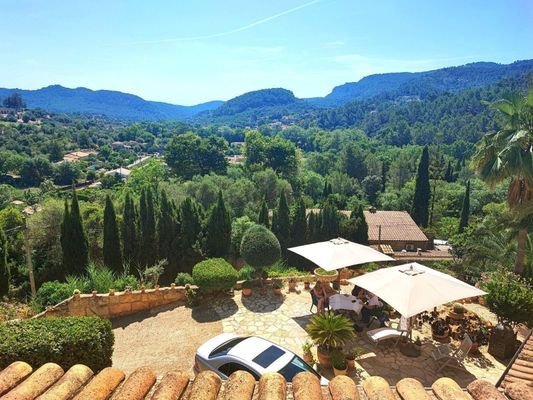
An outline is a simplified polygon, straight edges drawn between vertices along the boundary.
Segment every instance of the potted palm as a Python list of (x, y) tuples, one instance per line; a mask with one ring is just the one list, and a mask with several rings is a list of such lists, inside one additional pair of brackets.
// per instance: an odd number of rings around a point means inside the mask
[(346, 375), (347, 373), (347, 363), (345, 357), (341, 351), (337, 350), (332, 353), (332, 364), (335, 376), (342, 375)]
[(314, 315), (306, 327), (307, 332), (312, 341), (316, 344), (318, 361), (323, 367), (331, 367), (331, 353), (335, 350), (340, 350), (346, 342), (355, 336), (351, 320), (342, 315), (328, 312)]

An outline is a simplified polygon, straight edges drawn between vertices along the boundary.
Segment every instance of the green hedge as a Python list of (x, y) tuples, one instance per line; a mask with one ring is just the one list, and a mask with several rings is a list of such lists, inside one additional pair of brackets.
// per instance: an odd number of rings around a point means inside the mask
[(202, 261), (193, 267), (192, 276), (193, 280), (200, 290), (208, 292), (217, 291), (223, 291), (231, 289), (235, 284), (238, 278), (238, 273), (228, 262), (221, 258), (213, 258)]
[(80, 363), (89, 367), (95, 372), (112, 365), (112, 359), (114, 339), (110, 321), (96, 317), (67, 317), (63, 318), (48, 318), (14, 321), (0, 323), (0, 370), (15, 361), (24, 361), (36, 368), (48, 362), (54, 362), (60, 365), (65, 371), (72, 366)]

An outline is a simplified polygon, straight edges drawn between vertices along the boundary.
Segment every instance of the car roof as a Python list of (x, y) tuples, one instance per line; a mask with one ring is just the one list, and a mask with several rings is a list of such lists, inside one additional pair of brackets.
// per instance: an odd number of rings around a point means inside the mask
[[(294, 356), (294, 354), (286, 349), (260, 337), (251, 336), (242, 341), (237, 344), (229, 351), (228, 355), (246, 361), (248, 365), (252, 366), (257, 372), (262, 373), (270, 371), (277, 371), (291, 361)], [(268, 365), (264, 367), (254, 360), (258, 355), (271, 348), (274, 350), (278, 350), (281, 354)]]

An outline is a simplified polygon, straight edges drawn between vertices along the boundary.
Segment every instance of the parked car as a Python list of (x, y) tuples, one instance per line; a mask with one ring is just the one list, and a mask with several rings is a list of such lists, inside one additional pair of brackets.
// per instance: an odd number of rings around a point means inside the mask
[(298, 373), (306, 371), (311, 372), (319, 378), (321, 385), (327, 385), (329, 381), (318, 373), (300, 357), (292, 352), (274, 343), (262, 338), (254, 336), (240, 336), (233, 334), (223, 333), (209, 340), (199, 347), (196, 353), (194, 369), (196, 373), (205, 370), (215, 371), (222, 379), (227, 379), (234, 371), (243, 370), (252, 374), (257, 381), (264, 374), (268, 372), (279, 372), (288, 382), (292, 382), (293, 377)]

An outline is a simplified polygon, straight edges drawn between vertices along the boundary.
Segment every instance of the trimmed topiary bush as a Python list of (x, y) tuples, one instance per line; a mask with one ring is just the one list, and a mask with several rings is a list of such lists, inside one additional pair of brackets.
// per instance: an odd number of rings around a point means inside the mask
[(178, 286), (184, 286), (188, 284), (190, 285), (194, 285), (194, 280), (192, 276), (190, 274), (186, 273), (178, 273), (175, 279), (175, 284)]
[(241, 244), (241, 253), (247, 264), (248, 264), (257, 270), (259, 270), (272, 265), (280, 259), (281, 251), (279, 241), (273, 233), (265, 227), (261, 225), (254, 225), (245, 232)]
[(221, 258), (213, 258), (211, 259), (207, 259), (197, 264), (193, 267), (192, 276), (193, 280), (200, 290), (207, 292), (230, 290), (235, 284), (238, 278), (238, 273), (228, 262)]
[(95, 372), (112, 365), (112, 359), (114, 339), (110, 321), (96, 317), (67, 317), (63, 318), (49, 318), (14, 321), (0, 324), (0, 370), (15, 361), (24, 361), (28, 363), (35, 369), (48, 362), (58, 363), (65, 371), (75, 364), (84, 364)]
[[(48, 306), (52, 306), (57, 304), (73, 295), (73, 290), (78, 288), (73, 287), (70, 283), (64, 283), (56, 281), (49, 281), (51, 282), (46, 282), (38, 289), (35, 300), (40, 310), (44, 310)], [(84, 288), (79, 288), (82, 290)]]

